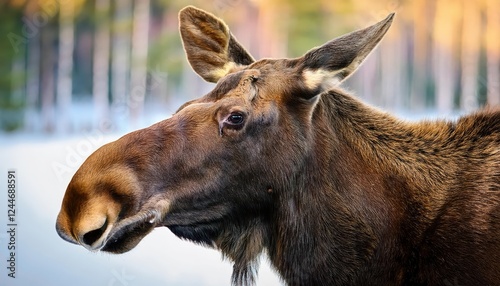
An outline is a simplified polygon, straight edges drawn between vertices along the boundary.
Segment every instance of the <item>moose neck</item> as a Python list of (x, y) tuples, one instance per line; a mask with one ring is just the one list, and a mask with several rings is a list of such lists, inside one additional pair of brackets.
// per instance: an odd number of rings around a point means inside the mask
[[(313, 133), (311, 154), (304, 163), (303, 171), (282, 194), (279, 200), (279, 222), (281, 229), (277, 231), (274, 243), (269, 250), (271, 260), (289, 284), (313, 285), (325, 280), (324, 273), (336, 273), (330, 282), (336, 284), (353, 280), (362, 270), (369, 273), (371, 266), (383, 267), (385, 261), (393, 261), (396, 257), (409, 256), (413, 246), (404, 237), (420, 238), (426, 226), (441, 206), (445, 191), (443, 185), (430, 182), (444, 182), (449, 179), (442, 174), (442, 163), (453, 169), (453, 162), (449, 162), (440, 153), (436, 134), (452, 127), (452, 123), (440, 122), (416, 125), (402, 122), (362, 103), (353, 97), (338, 91), (331, 91), (322, 95), (316, 107), (312, 120)], [(436, 165), (429, 166), (431, 156)], [(396, 249), (396, 245), (402, 245), (406, 249)], [(429, 201), (427, 197), (432, 197), (434, 201)]]

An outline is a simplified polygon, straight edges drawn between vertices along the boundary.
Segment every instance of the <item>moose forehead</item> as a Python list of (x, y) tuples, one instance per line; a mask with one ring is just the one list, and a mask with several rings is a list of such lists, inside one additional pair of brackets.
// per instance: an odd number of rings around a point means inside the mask
[(190, 101), (181, 106), (177, 111), (178, 112), (195, 103), (201, 103), (216, 102), (224, 98), (237, 97), (247, 102), (251, 102), (257, 97), (275, 101), (279, 101), (282, 95), (290, 93), (291, 89), (297, 85), (294, 75), (298, 73), (289, 60), (278, 60), (264, 59), (247, 66), (234, 66), (230, 73), (219, 79), (214, 89), (204, 96), (200, 98)]
[(244, 95), (248, 95), (251, 87), (250, 84), (257, 79), (261, 74), (259, 70), (253, 69), (248, 70), (242, 70), (232, 73), (231, 73), (220, 79), (215, 88), (209, 93), (204, 97), (210, 100), (218, 100), (224, 97), (231, 95), (239, 96)]

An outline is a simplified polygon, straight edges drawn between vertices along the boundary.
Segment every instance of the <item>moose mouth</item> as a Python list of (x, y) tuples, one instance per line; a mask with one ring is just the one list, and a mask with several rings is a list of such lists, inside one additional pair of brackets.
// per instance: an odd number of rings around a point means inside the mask
[(132, 249), (149, 233), (156, 227), (162, 225), (158, 225), (160, 221), (160, 217), (158, 213), (154, 211), (143, 214), (139, 214), (123, 220), (114, 226), (109, 226), (111, 229), (108, 235), (102, 242), (101, 246), (94, 246), (98, 250), (118, 254), (124, 253)]
[(95, 234), (90, 233), (86, 235), (101, 236), (90, 245), (86, 244), (81, 244), (92, 251), (101, 251), (118, 254), (124, 253), (132, 249), (148, 234), (155, 228), (163, 226), (168, 227), (177, 237), (208, 246), (214, 246), (214, 241), (224, 227), (224, 223), (227, 216), (228, 211), (227, 207), (218, 205), (206, 208), (187, 210), (183, 207), (171, 207), (170, 201), (157, 200), (155, 205), (151, 205), (134, 215), (110, 224), (105, 222), (101, 228), (94, 231)]
[(214, 241), (223, 225), (223, 218), (218, 218), (198, 221), (194, 223), (188, 223), (185, 221), (171, 220), (167, 219), (163, 222), (158, 212), (154, 211), (150, 211), (145, 214), (139, 214), (123, 220), (112, 228), (99, 250), (106, 252), (118, 254), (124, 253), (132, 249), (148, 234), (156, 227), (167, 226), (178, 238), (189, 240), (207, 246), (213, 246)]

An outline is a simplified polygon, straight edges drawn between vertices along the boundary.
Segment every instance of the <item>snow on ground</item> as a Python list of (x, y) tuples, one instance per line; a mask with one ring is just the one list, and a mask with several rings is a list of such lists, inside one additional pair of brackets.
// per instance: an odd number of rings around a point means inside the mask
[[(121, 255), (114, 255), (90, 252), (79, 246), (73, 245), (62, 240), (55, 231), (55, 222), (65, 189), (75, 171), (87, 156), (98, 147), (119, 137), (119, 134), (108, 134), (93, 133), (70, 138), (66, 137), (51, 137), (36, 135), (0, 135), (0, 284), (5, 286), (34, 285), (112, 286), (157, 285), (230, 285), (232, 266), (230, 262), (222, 260), (219, 252), (178, 239), (166, 228), (157, 228), (150, 234), (133, 250)], [(16, 209), (16, 258), (15, 278), (8, 277), (8, 262), (9, 254), (8, 245), (10, 238), (7, 232), (7, 171), (15, 168), (17, 176)], [(280, 285), (277, 275), (271, 270), (267, 261), (263, 260), (260, 267), (258, 285)]]

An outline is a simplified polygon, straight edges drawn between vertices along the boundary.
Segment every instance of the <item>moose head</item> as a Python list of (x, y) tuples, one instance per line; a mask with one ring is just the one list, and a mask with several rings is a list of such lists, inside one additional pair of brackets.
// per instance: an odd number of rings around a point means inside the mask
[(324, 172), (325, 166), (333, 163), (320, 161), (328, 157), (329, 147), (321, 138), (330, 135), (326, 122), (328, 101), (321, 99), (332, 95), (324, 93), (332, 89), (352, 74), (380, 41), (391, 25), (393, 14), (372, 26), (339, 37), (309, 51), (299, 58), (255, 60), (237, 41), (224, 22), (209, 13), (190, 6), (179, 11), (180, 31), (187, 57), (194, 71), (207, 81), (216, 83), (214, 89), (206, 95), (182, 105), (172, 117), (146, 128), (132, 132), (98, 149), (81, 166), (68, 185), (57, 220), (56, 231), (65, 240), (83, 246), (89, 250), (122, 253), (131, 250), (155, 227), (167, 226), (178, 237), (218, 249), (235, 263), (234, 282), (251, 279), (252, 265), (265, 248), (279, 251), (279, 226), (276, 221), (301, 211), (299, 204), (291, 197), (296, 197)]

